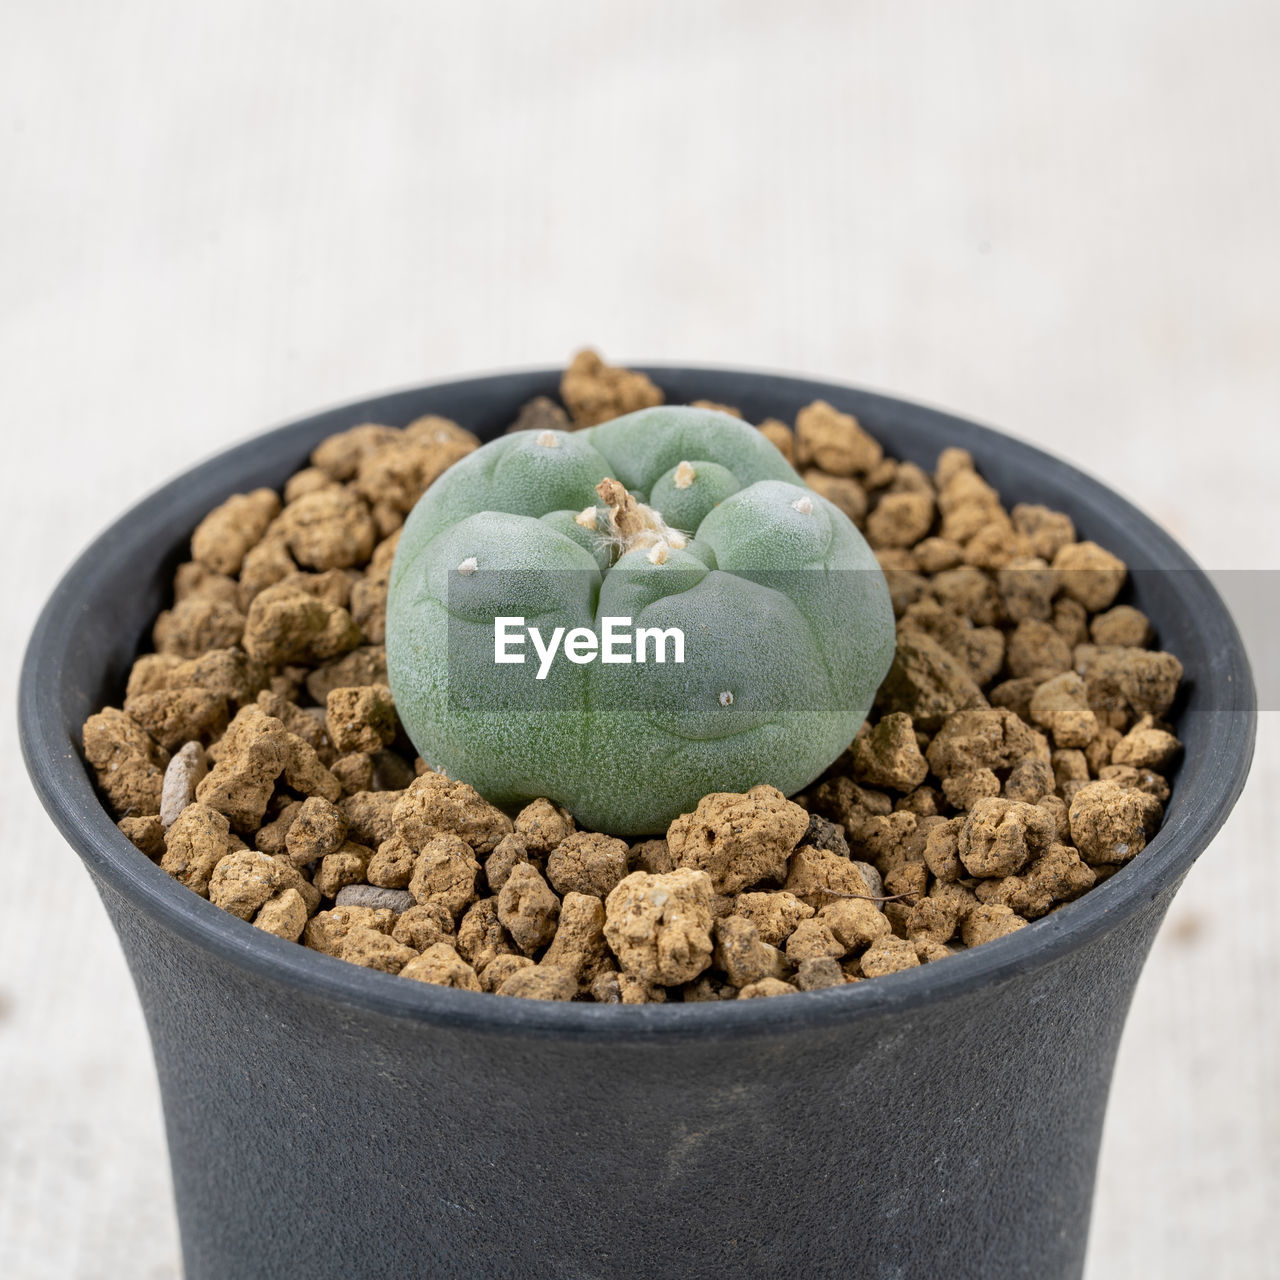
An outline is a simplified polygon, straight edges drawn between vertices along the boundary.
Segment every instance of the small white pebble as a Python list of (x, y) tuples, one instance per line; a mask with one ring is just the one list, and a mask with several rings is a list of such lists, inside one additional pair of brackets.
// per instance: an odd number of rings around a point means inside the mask
[(171, 827), (185, 807), (193, 801), (196, 788), (207, 772), (207, 758), (203, 746), (197, 741), (190, 741), (172, 755), (163, 778), (159, 817), (162, 825), (166, 831)]
[(658, 541), (650, 550), (647, 557), (650, 563), (657, 565), (666, 564), (668, 557), (668, 546), (666, 542)]
[(696, 472), (692, 464), (687, 461), (681, 461), (676, 468), (673, 478), (674, 488), (681, 490), (689, 488), (696, 478)]
[(1122, 856), (1128, 853), (1129, 845), (1127, 842), (1120, 842), (1115, 845), (1114, 850), (1115, 853)]
[(592, 506), (588, 506), (576, 515), (574, 519), (576, 524), (589, 530), (596, 530), (598, 526), (598, 511), (596, 507)]
[(814, 509), (811, 499), (806, 495), (801, 497), (791, 504), (794, 509), (801, 514), (807, 516), (812, 514)]
[(536, 438), (536, 442), (543, 447), (552, 448), (556, 448), (560, 446), (560, 440), (556, 433), (550, 430), (543, 430)]
[[(876, 867), (866, 862), (854, 861), (853, 864), (861, 873), (869, 894), (873, 899), (883, 896), (883, 881), (880, 873)], [(883, 903), (876, 903), (878, 909), (883, 910)]]
[(474, 555), (463, 560), (458, 566), (457, 571), (462, 574), (467, 575), (474, 573), (478, 567), (478, 561)]
[(728, 691), (720, 692), (719, 699), (720, 706), (729, 706), (733, 704), (734, 698), (732, 692)]
[(408, 910), (415, 905), (415, 900), (408, 891), (377, 887), (365, 884), (347, 885), (339, 890), (335, 902), (336, 906), (368, 907), (375, 910), (388, 909), (398, 914)]

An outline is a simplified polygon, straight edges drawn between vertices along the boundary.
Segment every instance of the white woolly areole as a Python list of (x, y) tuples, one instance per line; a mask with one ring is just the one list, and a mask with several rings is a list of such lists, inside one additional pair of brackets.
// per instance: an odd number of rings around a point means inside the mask
[(618, 481), (607, 479), (596, 487), (605, 504), (606, 545), (610, 547), (613, 560), (630, 551), (662, 548), (662, 559), (655, 559), (650, 555), (651, 562), (657, 564), (665, 563), (668, 550), (673, 547), (680, 549), (687, 545), (687, 540), (676, 530), (668, 526), (659, 512), (646, 504), (639, 502)]
[(681, 490), (689, 488), (696, 478), (696, 471), (689, 461), (681, 461), (676, 468), (673, 478), (674, 488)]
[(536, 438), (536, 443), (544, 447), (553, 448), (558, 448), (560, 445), (559, 437), (553, 431), (547, 430), (543, 430)]
[(734, 700), (732, 692), (728, 691), (720, 692), (719, 699), (720, 706), (731, 706)]
[(812, 501), (807, 495), (801, 497), (791, 504), (796, 511), (803, 515), (811, 515), (814, 509)]
[(457, 571), (462, 574), (467, 575), (474, 573), (478, 567), (478, 561), (474, 555), (463, 560), (458, 566)]
[(650, 563), (657, 565), (666, 564), (668, 557), (668, 547), (665, 541), (659, 541), (653, 545), (647, 556)]
[(588, 530), (596, 530), (598, 526), (598, 508), (589, 505), (574, 517), (576, 524)]

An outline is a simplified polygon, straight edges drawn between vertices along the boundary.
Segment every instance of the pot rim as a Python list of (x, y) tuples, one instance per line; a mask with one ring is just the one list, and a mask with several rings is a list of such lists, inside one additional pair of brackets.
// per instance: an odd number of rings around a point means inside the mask
[[(862, 1019), (972, 993), (1075, 950), (1134, 914), (1183, 876), (1227, 818), (1246, 781), (1256, 733), (1256, 700), (1246, 651), (1225, 605), (1205, 574), (1173, 538), (1119, 494), (1071, 465), (1021, 440), (925, 406), (827, 381), (728, 366), (642, 365), (657, 378), (728, 378), (793, 390), (797, 397), (857, 397), (884, 415), (923, 419), (967, 437), (959, 443), (1004, 451), (1020, 469), (1050, 465), (1071, 480), (1073, 500), (1106, 523), (1122, 516), (1155, 567), (1182, 571), (1188, 614), (1220, 624), (1214, 663), (1197, 677), (1208, 696), (1210, 722), (1191, 780), (1183, 763), (1177, 821), (1166, 820), (1144, 852), (1097, 889), (1009, 936), (931, 964), (864, 982), (802, 994), (803, 998), (629, 1006), (508, 999), (409, 981), (343, 961), (267, 934), (212, 905), (168, 875), (125, 839), (100, 801), (78, 750), (79, 726), (71, 736), (60, 718), (58, 690), (84, 593), (107, 546), (133, 539), (148, 512), (180, 504), (192, 479), (237, 457), (244, 461), (266, 441), (337, 414), (361, 422), (360, 411), (395, 399), (397, 392), (353, 402), (285, 424), (205, 459), (139, 501), (94, 539), (61, 578), (36, 621), (20, 671), (19, 724), (24, 759), (43, 806), (95, 878), (137, 903), (155, 924), (266, 980), (294, 987), (304, 994), (412, 1021), (497, 1035), (550, 1035), (600, 1041), (780, 1034), (818, 1025)], [(532, 369), (451, 379), (406, 389), (403, 394), (464, 393), (500, 382), (555, 381), (560, 370)]]

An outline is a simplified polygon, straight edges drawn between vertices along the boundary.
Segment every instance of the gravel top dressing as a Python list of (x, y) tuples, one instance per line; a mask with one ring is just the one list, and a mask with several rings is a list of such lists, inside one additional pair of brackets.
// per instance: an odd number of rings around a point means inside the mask
[[(203, 513), (148, 652), (135, 661), (122, 702), (87, 719), (83, 746), (104, 800), (133, 844), (191, 890), (252, 926), (357, 964), (424, 982), (524, 998), (634, 1004), (785, 995), (880, 977), (1001, 938), (1088, 892), (1140, 854), (1160, 824), (1179, 743), (1166, 721), (1183, 670), (1136, 608), (1117, 603), (1127, 567), (1104, 548), (1078, 539), (1068, 516), (994, 492), (962, 449), (943, 450), (932, 473), (890, 458), (854, 418), (816, 400), (789, 422), (741, 423), (731, 405), (668, 408), (652, 380), (582, 352), (562, 377), (561, 400), (530, 401), (506, 436), (485, 446), (455, 422), (428, 415), (405, 428), (363, 424), (324, 440), (282, 490), (241, 494)], [(615, 610), (637, 627), (601, 643), (600, 614)]]

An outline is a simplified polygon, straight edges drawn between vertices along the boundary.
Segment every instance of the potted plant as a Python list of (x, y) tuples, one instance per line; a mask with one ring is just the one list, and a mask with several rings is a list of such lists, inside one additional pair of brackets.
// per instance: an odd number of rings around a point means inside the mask
[(1248, 663), (1232, 621), (1207, 579), (1166, 534), (1107, 487), (1021, 442), (932, 410), (832, 384), (711, 369), (650, 370), (675, 404), (703, 398), (740, 407), (749, 422), (788, 418), (816, 399), (853, 414), (899, 458), (928, 468), (945, 447), (968, 449), (987, 481), (1016, 501), (1047, 504), (1133, 568), (1133, 597), (1187, 672), (1176, 717), (1184, 749), (1162, 827), (1142, 853), (1098, 888), (1000, 941), (909, 971), (787, 998), (619, 1006), (510, 999), (397, 978), (294, 945), (216, 909), (137, 851), (104, 809), (77, 747), (85, 718), (118, 695), (200, 515), (234, 494), (283, 486), (321, 439), (364, 421), (402, 425), (428, 412), (455, 419), (485, 440), (499, 435), (530, 400), (556, 392), (552, 371), (474, 378), (385, 396), (287, 425), (202, 464), (135, 507), (88, 549), (57, 587), (36, 627), (23, 670), (20, 713), (27, 765), (48, 811), (87, 866), (121, 938), (147, 1018), (161, 1082), (187, 1276), (444, 1274), (451, 1275), (1077, 1275), (1082, 1267), (1097, 1148), (1116, 1047), (1138, 973), (1171, 897), (1240, 794), (1252, 754), (1255, 714)]

